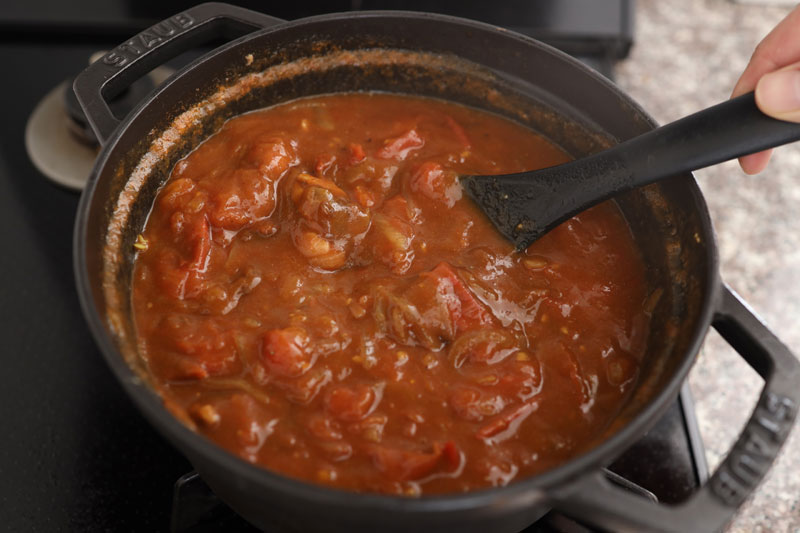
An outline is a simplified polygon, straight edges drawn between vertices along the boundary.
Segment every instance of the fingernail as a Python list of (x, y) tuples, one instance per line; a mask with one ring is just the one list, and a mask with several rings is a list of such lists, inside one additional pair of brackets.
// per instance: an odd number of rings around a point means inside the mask
[(794, 70), (783, 70), (764, 75), (759, 81), (756, 88), (756, 100), (760, 108), (766, 113), (772, 115), (782, 115), (796, 113), (800, 113), (800, 71)]

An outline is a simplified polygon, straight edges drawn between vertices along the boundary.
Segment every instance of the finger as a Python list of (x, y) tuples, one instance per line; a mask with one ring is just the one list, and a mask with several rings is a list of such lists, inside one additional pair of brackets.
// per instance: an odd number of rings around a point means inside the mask
[(756, 153), (745, 156), (739, 158), (739, 162), (742, 169), (745, 173), (750, 175), (757, 174), (764, 170), (768, 163), (772, 153), (772, 150), (766, 150), (761, 152)]
[[(800, 59), (800, 39), (796, 39), (796, 29), (800, 24), (800, 5), (791, 11), (757, 46), (747, 66), (734, 87), (731, 97), (735, 97), (751, 91), (755, 90), (760, 79), (765, 75)], [(756, 174), (764, 170), (768, 163), (771, 156), (771, 149), (739, 158), (739, 162), (743, 171), (748, 174)]]
[(800, 41), (797, 37), (797, 29), (800, 25), (800, 5), (791, 11), (757, 46), (747, 66), (733, 89), (732, 98), (755, 89), (757, 82), (763, 75), (800, 60)]
[(755, 89), (755, 97), (756, 103), (762, 112), (777, 119), (795, 122), (800, 122), (800, 63), (795, 63), (777, 71), (765, 74), (758, 82)]

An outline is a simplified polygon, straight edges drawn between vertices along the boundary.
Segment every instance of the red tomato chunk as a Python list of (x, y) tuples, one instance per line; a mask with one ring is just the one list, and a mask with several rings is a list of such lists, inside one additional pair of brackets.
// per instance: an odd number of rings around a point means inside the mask
[(539, 136), (499, 117), (439, 101), (384, 95), (353, 94), (311, 98), (234, 118), (177, 165), (158, 196), (143, 235), (149, 246), (138, 254), (134, 270), (133, 305), (142, 354), (156, 387), (172, 410), (198, 432), (246, 460), (288, 476), (341, 489), (418, 496), (422, 494), (464, 491), (505, 484), (545, 471), (580, 453), (607, 429), (635, 386), (649, 331), (644, 267), (617, 206), (608, 202), (574, 218), (518, 254), (462, 195), (458, 175), (509, 173), (566, 162), (565, 154)]
[(304, 330), (294, 327), (280, 330), (273, 330), (265, 334), (263, 341), (263, 356), (265, 363), (269, 370), (281, 376), (297, 377), (305, 373), (311, 368), (313, 360), (308, 345), (308, 337)]

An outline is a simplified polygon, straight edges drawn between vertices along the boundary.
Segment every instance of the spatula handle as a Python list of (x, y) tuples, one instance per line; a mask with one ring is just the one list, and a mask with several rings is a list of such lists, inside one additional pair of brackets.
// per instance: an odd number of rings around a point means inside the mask
[(800, 140), (800, 124), (774, 119), (761, 112), (755, 102), (754, 93), (751, 92), (719, 104), (658, 128), (614, 147), (609, 152), (616, 152), (628, 170), (631, 181), (630, 186), (643, 185), (670, 175), (703, 168), (741, 156)]
[(706, 109), (621, 143), (605, 151), (561, 165), (535, 171), (495, 176), (462, 176), (461, 183), (467, 193), (481, 208), (501, 233), (514, 243), (517, 249), (524, 249), (533, 241), (571, 216), (615, 195), (660, 179), (699, 169), (737, 157), (795, 141), (800, 139), (800, 124), (774, 119), (762, 113), (757, 106), (752, 92)]
[(537, 171), (534, 178), (526, 173), (503, 176), (501, 187), (510, 200), (493, 212), (487, 209), (487, 201), (479, 198), (479, 202), (498, 228), (520, 249), (571, 216), (615, 195), (671, 176), (699, 169), (754, 152), (800, 140), (800, 124), (774, 119), (759, 111), (752, 92), (706, 109), (638, 136), (597, 154), (555, 167)]

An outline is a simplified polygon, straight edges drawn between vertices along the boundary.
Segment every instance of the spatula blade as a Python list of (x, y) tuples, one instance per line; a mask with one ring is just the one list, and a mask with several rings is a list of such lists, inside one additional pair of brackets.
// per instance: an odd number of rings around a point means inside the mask
[(529, 180), (516, 180), (514, 175), (492, 176), (480, 176), (469, 175), (460, 177), (460, 182), (464, 191), (485, 214), (500, 233), (515, 245), (516, 250), (523, 250), (549, 229), (539, 224), (536, 219), (530, 215), (539, 211), (542, 197), (534, 183)]

